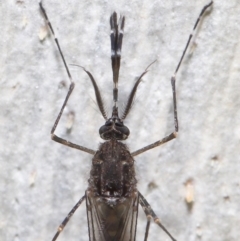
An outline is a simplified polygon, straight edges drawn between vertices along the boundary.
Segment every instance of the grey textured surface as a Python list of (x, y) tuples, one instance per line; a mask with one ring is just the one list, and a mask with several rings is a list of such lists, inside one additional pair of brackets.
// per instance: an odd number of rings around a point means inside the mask
[[(240, 132), (240, 100), (239, 96), (240, 86), (239, 74), (240, 70), (240, 20), (239, 16), (240, 6), (238, 0), (215, 1), (211, 14), (205, 16), (177, 77), (177, 93), (180, 131), (177, 139), (163, 146), (136, 157), (136, 166), (139, 190), (147, 199), (164, 224), (178, 241), (231, 241), (240, 239), (240, 160), (239, 156)], [(38, 1), (10, 1), (0, 2), (0, 87), (0, 241), (30, 241), (51, 240), (58, 226), (71, 208), (85, 192), (91, 163), (91, 156), (53, 142), (50, 138), (50, 131), (67, 91), (68, 79), (51, 34), (45, 37), (46, 25), (39, 10)], [(170, 77), (175, 69), (189, 34), (198, 15), (206, 0), (191, 1), (163, 1), (159, 0), (127, 1), (61, 1), (44, 0), (44, 4), (59, 40), (68, 63), (74, 63), (82, 65), (92, 72), (103, 92), (106, 105), (110, 111), (112, 89), (110, 60), (109, 17), (113, 10), (126, 15), (126, 22), (120, 78), (120, 96), (122, 101), (129, 92), (135, 80), (153, 60), (158, 59), (144, 79), (139, 88), (132, 111), (125, 123), (132, 131), (127, 143), (132, 151), (162, 138), (173, 130), (173, 121)], [(93, 89), (85, 73), (79, 68), (70, 66), (76, 87), (56, 134), (74, 142), (96, 150), (101, 140), (98, 136), (98, 129), (104, 122), (96, 107)], [(87, 240), (87, 233), (85, 203), (75, 215), (58, 240)], [(186, 193), (186, 185), (187, 180), (192, 180), (194, 203), (190, 212), (185, 201)], [(150, 240), (171, 240), (153, 224), (151, 229)], [(144, 215), (140, 214), (137, 240), (143, 240), (143, 236), (145, 224)], [(67, 133), (66, 129), (70, 111), (76, 112), (71, 132)]]

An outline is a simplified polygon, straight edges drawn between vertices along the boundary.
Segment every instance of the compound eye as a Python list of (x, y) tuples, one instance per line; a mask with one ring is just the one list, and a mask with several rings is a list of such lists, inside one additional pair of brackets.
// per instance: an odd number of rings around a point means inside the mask
[(108, 133), (110, 132), (108, 132), (111, 127), (111, 125), (104, 125), (99, 129), (99, 133), (100, 135), (103, 139), (107, 139), (105, 138), (102, 137), (105, 136), (107, 137), (109, 134)]
[(122, 122), (120, 121), (116, 121), (115, 124), (117, 127), (123, 127), (124, 126)]
[(129, 136), (130, 132), (128, 128), (125, 126), (122, 128), (121, 129), (122, 134), (127, 135), (125, 136)]
[(112, 120), (108, 120), (105, 124), (104, 126), (111, 126), (113, 122)]
[(124, 125), (122, 121), (118, 118), (111, 118), (106, 121), (106, 122), (99, 130), (100, 137), (105, 140), (109, 140), (112, 138), (114, 138), (118, 140), (123, 140), (127, 139), (130, 133), (129, 129), (125, 126)]

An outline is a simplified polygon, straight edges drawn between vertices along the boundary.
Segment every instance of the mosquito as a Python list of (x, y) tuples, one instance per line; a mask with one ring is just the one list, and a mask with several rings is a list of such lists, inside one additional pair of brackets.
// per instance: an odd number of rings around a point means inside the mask
[(82, 68), (89, 77), (94, 89), (97, 105), (106, 123), (99, 130), (100, 137), (105, 141), (100, 146), (98, 150), (93, 150), (77, 144), (72, 143), (55, 135), (55, 131), (70, 96), (74, 88), (74, 83), (70, 72), (62, 51), (58, 40), (55, 36), (54, 31), (41, 1), (40, 8), (51, 31), (67, 73), (70, 83), (69, 90), (51, 131), (51, 138), (55, 141), (67, 146), (93, 155), (88, 187), (85, 193), (72, 209), (62, 222), (52, 240), (55, 241), (79, 206), (86, 200), (86, 209), (88, 222), (89, 238), (90, 241), (135, 241), (137, 228), (138, 206), (140, 204), (147, 218), (144, 241), (148, 239), (150, 225), (151, 219), (169, 236), (172, 241), (177, 241), (164, 226), (142, 194), (138, 191), (135, 173), (133, 157), (163, 144), (176, 138), (178, 130), (177, 106), (175, 86), (176, 75), (180, 67), (194, 32), (205, 12), (214, 3), (212, 1), (203, 7), (195, 23), (174, 73), (171, 78), (171, 83), (173, 98), (174, 131), (170, 134), (162, 139), (131, 153), (128, 148), (122, 141), (126, 140), (130, 133), (128, 128), (123, 122), (129, 113), (133, 104), (133, 100), (143, 76), (148, 72), (148, 67), (139, 77), (133, 87), (127, 100), (125, 108), (121, 114), (118, 113), (118, 82), (121, 56), (121, 52), (125, 21), (125, 17), (121, 15), (118, 22), (116, 11), (110, 17), (110, 25), (111, 57), (113, 77), (113, 99), (112, 116), (108, 118), (98, 86), (92, 74), (83, 67)]

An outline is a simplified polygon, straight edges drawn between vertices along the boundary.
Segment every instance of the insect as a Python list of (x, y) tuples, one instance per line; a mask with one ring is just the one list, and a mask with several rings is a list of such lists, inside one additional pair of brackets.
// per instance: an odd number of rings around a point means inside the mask
[[(130, 133), (128, 127), (124, 125), (124, 120), (127, 116), (132, 106), (134, 97), (142, 78), (147, 73), (148, 68), (140, 75), (130, 93), (123, 113), (119, 114), (118, 109), (118, 83), (123, 35), (125, 22), (125, 16), (120, 16), (119, 22), (115, 11), (110, 17), (110, 25), (111, 31), (110, 35), (111, 45), (111, 55), (113, 78), (113, 99), (112, 116), (108, 118), (98, 86), (92, 74), (83, 67), (82, 68), (91, 80), (94, 89), (98, 107), (105, 121), (104, 125), (100, 127), (99, 132), (100, 136), (105, 142), (101, 144), (97, 151), (70, 142), (55, 135), (55, 131), (70, 96), (74, 88), (74, 84), (58, 40), (55, 36), (54, 31), (45, 10), (40, 1), (40, 8), (55, 39), (55, 41), (70, 81), (70, 86), (66, 97), (51, 131), (51, 136), (53, 140), (62, 144), (88, 153), (93, 155), (88, 188), (83, 196), (72, 209), (59, 227), (55, 235), (52, 240), (55, 241), (74, 213), (85, 199), (88, 220), (89, 238), (90, 241), (132, 241), (136, 240), (136, 231), (139, 203), (145, 213), (147, 221), (144, 240), (148, 239), (150, 224), (152, 218), (156, 224), (163, 229), (168, 236), (174, 241), (176, 240), (163, 225), (141, 193), (137, 189), (137, 184), (134, 167), (134, 161), (133, 157), (165, 143), (176, 138), (178, 130), (177, 105), (175, 86), (176, 76), (192, 37), (193, 33), (190, 34), (188, 40), (176, 69), (171, 79), (171, 84), (173, 96), (174, 118), (174, 122), (175, 130), (169, 135), (160, 140), (131, 153), (122, 141), (126, 140)], [(204, 13), (214, 2), (212, 1), (204, 6), (193, 28), (195, 30)]]

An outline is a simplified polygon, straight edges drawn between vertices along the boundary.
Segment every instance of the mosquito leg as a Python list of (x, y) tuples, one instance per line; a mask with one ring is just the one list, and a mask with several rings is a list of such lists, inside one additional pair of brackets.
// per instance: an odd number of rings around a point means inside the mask
[(55, 130), (57, 127), (60, 119), (62, 115), (63, 111), (72, 92), (74, 88), (74, 83), (72, 80), (72, 78), (69, 69), (65, 60), (64, 56), (57, 38), (56, 37), (53, 29), (45, 10), (42, 5), (42, 2), (39, 3), (40, 7), (40, 8), (49, 27), (54, 37), (55, 41), (63, 62), (70, 81), (70, 84), (68, 92), (60, 111), (55, 122), (51, 131), (51, 136), (52, 140), (53, 140), (67, 146), (86, 152), (93, 155), (95, 154), (95, 151), (87, 148), (70, 142), (57, 136), (54, 134)]
[(191, 33), (189, 36), (188, 40), (181, 57), (176, 69), (172, 77), (171, 76), (171, 81), (173, 97), (174, 115), (174, 119), (175, 131), (178, 132), (178, 125), (177, 110), (176, 93), (175, 88), (176, 76), (179, 69), (181, 65), (183, 59), (189, 46), (190, 42), (197, 27), (203, 16), (205, 12), (213, 3), (213, 1), (210, 2), (210, 3), (204, 6), (199, 15), (195, 23)]
[(146, 151), (156, 147), (165, 143), (177, 137), (178, 127), (177, 107), (176, 94), (176, 90), (175, 86), (176, 78), (177, 73), (181, 65), (182, 61), (189, 46), (189, 44), (193, 36), (193, 34), (198, 25), (202, 18), (205, 12), (213, 3), (213, 1), (212, 0), (209, 4), (205, 5), (201, 11), (199, 16), (194, 25), (192, 32), (189, 36), (188, 40), (181, 57), (176, 69), (172, 77), (171, 78), (171, 82), (173, 98), (174, 116), (174, 121), (175, 131), (173, 132), (169, 135), (160, 140), (142, 148), (130, 154), (133, 156), (139, 155), (140, 154)]
[(147, 241), (149, 232), (150, 226), (151, 217), (150, 217), (146, 215), (147, 219), (147, 222), (145, 232), (144, 241)]
[(177, 133), (175, 132), (172, 133), (164, 138), (151, 144), (140, 149), (131, 153), (131, 156), (136, 156), (142, 153), (154, 148), (163, 144), (175, 138), (176, 138)]
[(52, 240), (53, 241), (55, 241), (58, 237), (60, 233), (61, 233), (68, 222), (72, 216), (84, 200), (85, 200), (86, 196), (84, 195), (76, 204), (65, 218), (61, 224), (58, 228), (58, 230), (54, 236)]
[(189, 36), (188, 40), (181, 57), (174, 74), (174, 76), (176, 75), (178, 71), (183, 59), (188, 48), (190, 42), (193, 36), (194, 32), (202, 18), (205, 12), (213, 3), (213, 1), (210, 2), (210, 3), (204, 6), (199, 15), (198, 18), (195, 23), (191, 33)]
[(156, 215), (147, 201), (139, 191), (139, 202), (143, 209), (147, 218), (148, 219), (146, 228), (144, 241), (148, 241), (147, 240), (150, 224), (150, 220), (153, 219), (154, 222), (165, 231), (172, 240), (172, 241), (176, 241), (176, 240), (163, 225), (160, 221), (160, 220)]

